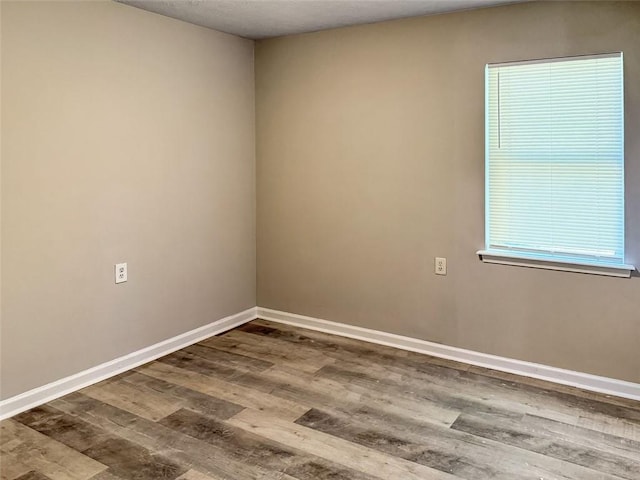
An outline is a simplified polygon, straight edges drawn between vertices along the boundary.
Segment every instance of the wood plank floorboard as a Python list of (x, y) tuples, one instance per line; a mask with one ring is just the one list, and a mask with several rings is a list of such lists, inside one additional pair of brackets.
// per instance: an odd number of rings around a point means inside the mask
[(482, 480), (640, 480), (640, 402), (614, 397), (387, 347), (261, 320), (257, 320), (222, 335), (211, 338), (114, 377), (0, 422), (0, 480)]
[(631, 480), (637, 480), (639, 471), (637, 462), (627, 457), (610, 452), (605, 449), (594, 449), (569, 440), (565, 440), (546, 433), (540, 430), (536, 431), (518, 420), (486, 415), (472, 415), (462, 414), (450, 428), (512, 446), (513, 446), (579, 465), (585, 466), (595, 470)]
[[(302, 416), (296, 423), (343, 439), (376, 450), (439, 470), (454, 474), (458, 478), (487, 478), (503, 480), (517, 479), (564, 478), (602, 479), (618, 477), (604, 476), (600, 473), (574, 465), (568, 465), (548, 457), (515, 450), (509, 446), (451, 430), (433, 426), (427, 429), (395, 431), (383, 422), (372, 425), (355, 422), (347, 422), (345, 418), (336, 416), (315, 409)], [(431, 442), (425, 443), (424, 438), (431, 438)]]
[(311, 407), (278, 397), (254, 388), (235, 384), (209, 376), (158, 362), (154, 362), (135, 369), (146, 375), (171, 383), (184, 386), (208, 395), (212, 395), (247, 408), (252, 408), (280, 418), (294, 420), (306, 412)]
[[(446, 368), (439, 362), (419, 360), (423, 356), (410, 352), (401, 352), (407, 357), (397, 357), (391, 352), (385, 353), (384, 361), (378, 362), (362, 361), (362, 355), (346, 355), (352, 348), (349, 343), (363, 344), (354, 340), (340, 338), (341, 348), (330, 349), (328, 354), (335, 357), (338, 361), (321, 369), (321, 375), (333, 378), (338, 374), (345, 383), (348, 379), (360, 385), (375, 384), (378, 392), (386, 382), (396, 391), (404, 386), (412, 387), (405, 394), (416, 396), (423, 401), (444, 402), (448, 407), (459, 408), (500, 408), (545, 416), (568, 423), (581, 424), (588, 422), (599, 430), (638, 440), (640, 435), (637, 402), (588, 392), (585, 399), (584, 391), (558, 385), (556, 391), (553, 384), (525, 378), (523, 383), (500, 376), (492, 376), (469, 371), (468, 366), (460, 368), (453, 361), (445, 361)], [(283, 334), (266, 321), (257, 326), (250, 325), (241, 328), (246, 332), (253, 332), (272, 342), (286, 339), (293, 343), (297, 340), (303, 341), (306, 348), (318, 348), (322, 343), (322, 333), (305, 331), (305, 335), (302, 339), (293, 332)], [(287, 330), (294, 328), (286, 326), (278, 327)], [(516, 379), (524, 377), (511, 376)]]
[(29, 471), (29, 472), (17, 478), (17, 480), (52, 480), (48, 477), (36, 471)]
[(0, 452), (0, 480), (6, 480), (17, 479), (30, 473), (34, 473), (34, 470), (29, 466), (23, 463), (14, 455), (1, 449)]

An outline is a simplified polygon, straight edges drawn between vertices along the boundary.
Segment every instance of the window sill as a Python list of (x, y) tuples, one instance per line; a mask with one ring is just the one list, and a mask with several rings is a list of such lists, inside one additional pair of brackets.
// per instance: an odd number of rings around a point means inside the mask
[(632, 272), (637, 269), (631, 265), (604, 265), (578, 261), (574, 262), (570, 261), (553, 259), (545, 259), (537, 257), (530, 257), (513, 253), (485, 250), (479, 250), (477, 253), (482, 261), (486, 263), (509, 265), (533, 268), (591, 274), (616, 277), (629, 278)]

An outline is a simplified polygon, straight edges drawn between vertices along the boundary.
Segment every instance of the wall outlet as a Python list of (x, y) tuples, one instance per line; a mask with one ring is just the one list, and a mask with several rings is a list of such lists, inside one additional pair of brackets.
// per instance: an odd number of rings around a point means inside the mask
[(120, 263), (115, 265), (115, 282), (116, 284), (126, 282), (127, 280), (127, 263)]
[(435, 260), (435, 274), (438, 275), (446, 275), (447, 273), (447, 262), (446, 258), (436, 257)]

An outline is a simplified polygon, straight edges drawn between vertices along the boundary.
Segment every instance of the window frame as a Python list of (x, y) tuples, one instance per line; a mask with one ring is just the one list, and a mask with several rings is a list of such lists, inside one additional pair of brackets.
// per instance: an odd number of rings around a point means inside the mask
[[(622, 263), (599, 262), (595, 258), (593, 262), (588, 258), (570, 258), (559, 256), (554, 256), (553, 251), (546, 251), (541, 250), (530, 253), (522, 250), (496, 249), (490, 249), (490, 223), (489, 219), (490, 203), (490, 141), (490, 129), (489, 112), (490, 102), (489, 69), (504, 66), (515, 66), (523, 64), (559, 62), (574, 59), (582, 59), (619, 56), (622, 62), (622, 51), (613, 53), (575, 56), (569, 56), (510, 62), (502, 62), (485, 65), (485, 216), (485, 248), (476, 252), (479, 257), (483, 262), (488, 263), (573, 272), (620, 277), (630, 277), (632, 272), (635, 271), (635, 266), (624, 263), (624, 257)], [(622, 118), (622, 173), (624, 182), (624, 117)], [(622, 116), (624, 113), (624, 74), (622, 80)], [(622, 227), (622, 243), (624, 248), (625, 238), (624, 217)], [(624, 186), (622, 190), (623, 204), (623, 218), (624, 216)]]

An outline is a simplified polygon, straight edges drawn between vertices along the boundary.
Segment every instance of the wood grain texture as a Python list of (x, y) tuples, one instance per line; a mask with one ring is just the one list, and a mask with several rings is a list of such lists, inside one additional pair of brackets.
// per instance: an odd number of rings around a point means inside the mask
[[(10, 438), (18, 441), (10, 441), (3, 443), (1, 450), (3, 463), (16, 459), (21, 463), (31, 467), (33, 471), (38, 472), (49, 477), (53, 480), (86, 480), (107, 468), (105, 465), (75, 450), (12, 419), (1, 422), (0, 427), (3, 437)], [(5, 458), (4, 452), (12, 454)]]
[(261, 411), (280, 418), (294, 420), (307, 411), (310, 407), (250, 387), (246, 387), (217, 379), (213, 377), (159, 362), (153, 362), (137, 369), (146, 375), (210, 395), (214, 395), (219, 398), (246, 407)]
[(219, 480), (223, 477), (215, 477), (201, 473), (196, 470), (189, 470), (184, 474), (179, 477), (178, 476), (178, 480)]
[(277, 365), (296, 365), (299, 370), (309, 373), (313, 373), (321, 366), (332, 363), (333, 359), (314, 349), (298, 348), (292, 349), (289, 342), (281, 342), (275, 341), (267, 344), (259, 337), (239, 331), (232, 330), (218, 337), (213, 337), (203, 341), (203, 345), (227, 352), (262, 358)]
[(42, 474), (36, 471), (31, 471), (21, 476), (16, 479), (17, 480), (52, 480), (47, 476)]
[(356, 421), (313, 409), (296, 421), (297, 424), (306, 426), (358, 444), (464, 478), (488, 478), (505, 480), (516, 479), (565, 478), (580, 478), (593, 480), (614, 477), (604, 476), (598, 472), (575, 465), (568, 465), (552, 457), (539, 455), (529, 452), (521, 452), (515, 457), (513, 449), (506, 445), (486, 439), (435, 426), (410, 430), (404, 429), (392, 429), (382, 421), (374, 424)]
[(485, 479), (508, 480), (640, 480), (640, 404), (635, 402), (372, 344), (265, 321), (255, 321), (218, 337), (213, 337), (145, 365), (23, 413), (0, 424), (0, 480), (406, 480)]
[(231, 419), (230, 423), (251, 432), (289, 446), (295, 446), (307, 452), (317, 452), (326, 458), (345, 466), (378, 478), (401, 478), (407, 480), (450, 480), (454, 477), (444, 473), (398, 457), (381, 453), (352, 442), (289, 422), (285, 422), (278, 419), (265, 417), (258, 412), (247, 409)]
[(631, 480), (637, 480), (637, 475), (640, 470), (636, 461), (627, 457), (601, 449), (596, 449), (567, 440), (546, 433), (540, 429), (536, 430), (527, 425), (509, 418), (478, 414), (472, 415), (462, 414), (451, 427), (453, 429), (469, 433), (475, 436), (490, 439), (504, 444), (513, 446), (586, 467), (615, 476)]
[(224, 450), (212, 444), (184, 434), (112, 406), (95, 400), (80, 394), (74, 394), (51, 403), (56, 407), (116, 436), (137, 444), (150, 451), (159, 452), (185, 468), (194, 469), (209, 476), (229, 479), (248, 480), (256, 477), (273, 480), (282, 478), (280, 472), (267, 470), (257, 465), (249, 465), (228, 456)]
[(4, 450), (0, 450), (0, 480), (8, 480), (17, 479), (24, 475), (31, 473), (34, 470), (30, 466), (23, 463), (14, 455)]

